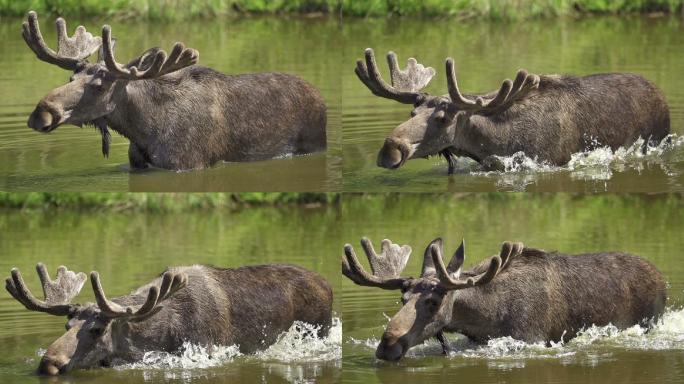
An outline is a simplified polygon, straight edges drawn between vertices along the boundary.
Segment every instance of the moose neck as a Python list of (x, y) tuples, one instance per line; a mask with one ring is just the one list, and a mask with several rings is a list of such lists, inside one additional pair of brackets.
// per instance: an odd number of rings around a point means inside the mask
[(464, 122), (463, 126), (456, 128), (456, 133), (454, 136), (453, 148), (452, 152), (458, 155), (469, 157), (476, 161), (480, 162), (485, 158), (492, 154), (497, 154), (505, 152), (510, 134), (510, 126), (507, 124), (493, 124), (489, 118), (481, 115), (472, 115)]
[(481, 342), (485, 341), (488, 336), (496, 334), (494, 329), (489, 330), (495, 322), (487, 318), (489, 313), (485, 307), (490, 304), (482, 293), (482, 287), (474, 287), (450, 292), (448, 298), (452, 307), (450, 312), (451, 316), (444, 330), (448, 332), (458, 332), (476, 341)]
[(163, 125), (159, 123), (159, 119), (164, 119), (163, 109), (158, 101), (168, 97), (167, 87), (157, 86), (157, 80), (119, 81), (114, 85), (116, 88), (113, 96), (116, 107), (111, 113), (105, 116), (105, 120), (108, 126), (139, 146), (144, 147), (156, 136)]

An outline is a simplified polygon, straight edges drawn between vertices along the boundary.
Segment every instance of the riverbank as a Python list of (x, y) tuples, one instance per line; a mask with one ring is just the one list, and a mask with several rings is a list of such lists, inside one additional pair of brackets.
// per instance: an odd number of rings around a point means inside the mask
[(502, 20), (544, 17), (577, 16), (592, 14), (620, 14), (643, 13), (655, 15), (682, 13), (684, 9), (684, 0), (619, 0), (615, 1), (595, 0), (393, 0), (187, 0), (117, 0), (111, 1), (95, 0), (0, 0), (0, 16), (23, 16), (30, 8), (44, 15), (61, 15), (126, 19), (175, 20), (194, 18), (211, 18), (233, 16), (245, 13), (252, 14), (304, 14), (310, 16), (332, 14), (350, 17), (386, 17), (401, 16), (424, 17), (451, 17), (459, 19), (485, 19)]
[(126, 211), (174, 212), (206, 209), (237, 209), (248, 206), (269, 206), (286, 205), (319, 206), (331, 204), (336, 204), (339, 200), (339, 194), (333, 193), (263, 193), (259, 192), (251, 193), (68, 193), (35, 192), (25, 193), (14, 193), (0, 192), (0, 209), (80, 209)]

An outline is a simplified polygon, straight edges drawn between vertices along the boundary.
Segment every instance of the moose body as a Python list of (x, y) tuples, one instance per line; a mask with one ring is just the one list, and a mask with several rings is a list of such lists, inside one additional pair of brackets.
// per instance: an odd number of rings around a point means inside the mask
[(460, 271), (465, 255), (463, 242), (447, 266), (443, 263), (441, 238), (434, 240), (426, 249), (421, 278), (399, 278), (411, 250), (408, 246), (400, 247), (387, 240), (383, 241), (382, 253), (378, 256), (365, 238), (362, 242), (374, 272), (369, 274), (361, 267), (350, 245), (345, 246), (346, 255), (343, 261), (343, 273), (357, 284), (401, 291), (403, 306), (388, 324), (376, 352), (378, 359), (398, 360), (412, 347), (432, 337), (438, 338), (446, 353), (449, 347), (442, 332), (458, 332), (479, 343), (483, 343), (490, 339), (507, 336), (530, 343), (566, 341), (576, 336), (579, 330), (594, 325), (600, 326), (612, 324), (622, 329), (636, 324), (648, 326), (664, 312), (666, 297), (665, 279), (650, 262), (636, 256), (622, 253), (605, 253), (569, 255), (523, 247), (521, 243), (504, 243), (499, 256), (495, 256), (466, 271)]
[(193, 169), (202, 168), (220, 161), (250, 161), (271, 159), (279, 156), (308, 154), (326, 149), (326, 109), (322, 98), (314, 87), (295, 76), (281, 73), (265, 73), (238, 75), (225, 75), (205, 67), (194, 65), (156, 79), (132, 82), (114, 91), (120, 92), (111, 96), (116, 100), (117, 108), (103, 118), (107, 125), (130, 140), (129, 158), (132, 168), (143, 168), (148, 164), (167, 169)]
[(318, 327), (319, 337), (327, 334), (332, 322), (332, 291), (327, 281), (315, 273), (296, 266), (272, 264), (225, 269), (199, 265), (169, 268), (164, 274), (130, 294), (107, 300), (96, 271), (90, 274), (97, 303), (80, 305), (70, 303), (71, 298), (77, 294), (87, 278), (83, 273), (76, 274), (60, 266), (55, 282), (51, 281), (43, 265), (37, 267), (46, 297), (44, 303), (35, 299), (27, 289), (18, 271), (14, 269), (6, 282), (6, 288), (12, 295), (29, 309), (68, 317), (67, 332), (48, 348), (40, 363), (39, 372), (45, 374), (59, 374), (72, 369), (104, 366), (137, 361), (148, 351), (178, 352), (185, 342), (203, 346), (237, 345), (241, 353), (252, 353), (272, 345), (281, 333), (287, 331), (296, 320)]
[[(109, 25), (103, 26), (102, 37), (94, 37), (80, 25), (72, 37), (68, 37), (64, 20), (57, 19), (58, 51), (54, 53), (43, 41), (35, 12), (30, 12), (23, 28), (23, 37), (39, 59), (74, 72), (70, 82), (53, 90), (40, 101), (28, 120), (28, 126), (40, 132), (50, 132), (63, 124), (93, 124), (102, 133), (102, 151), (107, 157), (109, 150), (109, 127), (129, 139), (129, 161), (132, 168), (156, 167), (177, 170), (205, 168), (219, 161), (251, 161), (318, 152), (326, 149), (326, 106), (319, 92), (310, 84), (295, 76), (282, 73), (267, 73), (228, 75), (197, 65), (198, 52), (177, 42), (169, 55), (158, 48), (152, 48), (124, 66), (114, 59), (114, 43)], [(96, 51), (100, 54), (97, 62), (89, 63), (86, 59)]]
[(357, 75), (376, 95), (414, 105), (411, 118), (397, 127), (386, 140), (378, 155), (378, 166), (396, 170), (408, 160), (440, 154), (449, 161), (449, 173), (454, 173), (456, 156), (465, 156), (481, 163), (486, 168), (501, 169), (502, 162), (496, 158), (522, 152), (540, 162), (556, 165), (563, 165), (570, 161), (572, 154), (606, 146), (614, 150), (632, 145), (641, 137), (645, 145), (659, 143), (671, 132), (668, 106), (661, 91), (651, 82), (638, 75), (623, 73), (599, 74), (582, 77), (528, 74), (525, 70), (518, 71), (515, 81), (505, 80), (499, 90), (482, 95), (464, 95), (459, 91), (452, 58), (447, 60), (446, 69), (449, 94), (442, 96), (434, 96), (420, 92), (435, 74), (434, 69), (424, 67), (411, 58), (405, 71), (399, 70), (395, 53), (388, 54), (392, 84), (388, 85), (380, 77), (372, 50), (367, 49), (365, 62), (359, 59), (356, 70)]

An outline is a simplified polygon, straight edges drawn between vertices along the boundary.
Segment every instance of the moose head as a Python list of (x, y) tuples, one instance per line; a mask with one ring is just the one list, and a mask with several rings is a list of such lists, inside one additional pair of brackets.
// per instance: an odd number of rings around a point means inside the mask
[[(105, 117), (111, 113), (126, 100), (126, 86), (127, 82), (156, 78), (194, 64), (198, 62), (198, 52), (179, 43), (174, 45), (169, 55), (159, 48), (151, 48), (127, 64), (118, 64), (114, 57), (114, 41), (109, 24), (102, 27), (102, 37), (95, 37), (82, 26), (77, 27), (73, 36), (68, 37), (65, 20), (61, 18), (56, 19), (57, 33), (57, 52), (47, 46), (41, 34), (36, 13), (31, 11), (23, 25), (22, 35), (27, 44), (40, 60), (73, 72), (70, 82), (51, 91), (38, 104), (29, 117), (28, 126), (36, 131), (45, 133), (50, 132), (63, 124), (71, 124), (79, 126), (86, 124), (94, 124), (102, 134), (102, 152), (107, 157), (109, 146), (109, 134)], [(88, 62), (87, 58), (95, 52), (99, 52), (98, 59), (95, 63)]]
[(456, 299), (460, 292), (488, 284), (509, 265), (511, 258), (521, 253), (523, 249), (522, 243), (504, 243), (499, 256), (493, 256), (488, 262), (469, 271), (461, 271), (465, 258), (464, 241), (457, 249), (447, 266), (443, 260), (443, 245), (441, 237), (433, 240), (425, 250), (421, 274), (419, 278), (404, 277), (400, 276), (408, 261), (412, 248), (406, 245), (400, 246), (386, 239), (381, 242), (381, 254), (376, 253), (371, 243), (367, 238), (362, 238), (361, 243), (371, 266), (371, 273), (366, 272), (359, 262), (353, 248), (349, 243), (344, 246), (345, 255), (342, 260), (342, 273), (358, 285), (401, 291), (402, 308), (390, 320), (376, 350), (376, 357), (385, 360), (396, 361), (403, 357), (410, 348), (432, 337), (437, 337), (446, 352), (448, 348), (442, 331), (452, 331), (456, 316), (463, 318), (471, 315)]
[(97, 304), (87, 303), (83, 305), (72, 304), (71, 300), (79, 293), (86, 280), (85, 273), (75, 273), (62, 266), (58, 268), (55, 280), (51, 280), (45, 266), (40, 262), (36, 267), (46, 299), (42, 301), (34, 297), (24, 282), (19, 270), (15, 268), (11, 270), (11, 277), (6, 279), (6, 289), (12, 296), (29, 310), (67, 317), (66, 333), (51, 344), (43, 356), (38, 369), (39, 374), (55, 375), (79, 368), (89, 368), (110, 365), (118, 360), (130, 362), (131, 356), (144, 351), (145, 338), (133, 337), (139, 332), (138, 328), (146, 328), (145, 321), (155, 315), (163, 308), (162, 303), (180, 289), (187, 285), (187, 274), (168, 271), (163, 274), (160, 279), (140, 290), (148, 289), (146, 294), (125, 296), (114, 301), (107, 299), (100, 282), (99, 274), (93, 270), (90, 276)]
[(378, 155), (377, 165), (389, 169), (396, 169), (404, 165), (407, 160), (426, 157), (439, 154), (445, 157), (449, 163), (449, 173), (454, 173), (456, 155), (467, 156), (479, 161), (483, 159), (478, 146), (482, 145), (474, 130), (470, 129), (471, 122), (479, 116), (492, 116), (504, 111), (517, 101), (524, 98), (530, 91), (539, 87), (540, 77), (522, 70), (518, 71), (515, 81), (506, 79), (499, 90), (482, 96), (465, 95), (460, 92), (456, 79), (453, 58), (446, 59), (446, 68), (448, 95), (437, 96), (422, 92), (436, 73), (434, 69), (418, 63), (414, 58), (410, 58), (404, 71), (399, 69), (396, 53), (388, 52), (387, 59), (390, 70), (391, 85), (386, 83), (380, 75), (373, 50), (369, 48), (365, 50), (365, 60), (358, 60), (355, 72), (361, 81), (377, 96), (413, 105), (410, 119), (396, 127), (386, 139)]

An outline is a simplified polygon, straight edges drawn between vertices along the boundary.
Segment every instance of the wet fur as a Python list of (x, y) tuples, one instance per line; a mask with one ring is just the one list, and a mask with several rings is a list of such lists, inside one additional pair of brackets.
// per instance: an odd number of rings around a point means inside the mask
[(633, 144), (639, 137), (657, 144), (670, 133), (670, 123), (668, 106), (660, 90), (649, 81), (636, 74), (615, 73), (611, 74), (599, 74), (582, 77), (541, 75), (539, 88), (503, 112), (488, 116), (475, 115), (471, 117), (454, 146), (479, 161), (491, 155), (506, 156), (522, 151), (529, 157), (559, 165), (567, 163), (573, 153), (608, 146), (613, 150)]
[[(592, 325), (603, 326), (610, 323), (622, 329), (638, 324), (645, 325), (661, 316), (665, 308), (666, 288), (664, 277), (651, 263), (639, 257), (621, 253), (582, 254), (574, 256), (525, 248), (522, 254), (512, 259), (508, 267), (491, 282), (482, 286), (450, 292), (454, 305), (451, 322), (444, 330), (450, 332), (459, 332), (478, 342), (484, 343), (491, 338), (508, 336), (531, 343), (568, 340), (576, 335), (577, 331)], [(462, 275), (473, 276), (485, 271), (489, 261), (485, 261)]]
[(205, 67), (194, 65), (156, 79), (129, 82), (114, 96), (117, 106), (113, 112), (104, 116), (105, 124), (130, 140), (129, 157), (132, 168), (143, 168), (149, 164), (158, 167), (176, 170), (205, 168), (219, 161), (249, 161), (269, 159), (288, 154), (308, 154), (326, 149), (326, 109), (323, 99), (314, 87), (295, 76), (279, 73), (263, 73), (239, 75), (226, 75)]
[[(297, 266), (270, 264), (228, 269), (224, 269), (208, 266), (177, 267), (170, 270), (185, 272), (189, 276), (188, 284), (164, 302), (162, 310), (144, 321), (129, 323), (131, 346), (133, 351), (154, 350), (173, 352), (178, 350), (184, 342), (208, 346), (217, 345), (238, 345), (241, 353), (252, 353), (266, 348), (275, 342), (278, 335), (288, 330), (296, 320), (320, 327), (319, 335), (326, 335), (331, 325), (332, 317), (332, 290), (327, 281), (317, 274)], [(124, 305), (144, 303), (150, 284), (160, 284), (158, 278), (129, 295), (113, 299), (117, 303)]]

